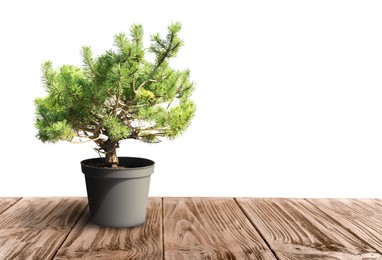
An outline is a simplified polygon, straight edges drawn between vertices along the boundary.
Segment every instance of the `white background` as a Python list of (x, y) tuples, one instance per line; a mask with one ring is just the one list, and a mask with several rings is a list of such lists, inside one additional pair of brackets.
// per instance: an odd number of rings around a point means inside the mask
[(150, 33), (165, 32), (170, 21), (181, 21), (183, 25), (181, 36), (186, 44), (172, 64), (177, 69), (190, 68), (192, 78), (197, 84), (193, 98), (198, 106), (196, 116), (188, 131), (179, 139), (151, 145), (130, 141), (123, 141), (118, 155), (147, 157), (156, 161), (156, 170), (152, 177), (150, 196), (242, 196), (265, 197), (382, 197), (381, 179), (382, 165), (382, 1), (293, 1), (140, 1), (15, 0), (0, 2), (0, 87), (1, 91), (0, 112), (0, 159), (0, 196), (86, 196), (85, 181), (78, 162), (83, 159), (97, 156), (91, 144), (76, 145), (63, 142), (56, 144), (43, 144), (35, 139), (33, 99), (44, 94), (41, 79), (40, 64), (50, 58), (56, 67), (68, 63), (81, 66), (80, 49), (81, 45), (91, 45), (97, 54), (111, 47), (114, 33), (128, 31), (132, 23), (144, 24), (147, 47)]

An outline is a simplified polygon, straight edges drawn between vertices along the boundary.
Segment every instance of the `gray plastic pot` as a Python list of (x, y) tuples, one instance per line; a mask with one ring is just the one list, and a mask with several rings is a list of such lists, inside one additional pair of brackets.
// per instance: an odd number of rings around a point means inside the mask
[(121, 166), (127, 166), (127, 168), (123, 168), (115, 169), (96, 166), (103, 162), (103, 158), (98, 158), (88, 159), (81, 162), (82, 171), (85, 176), (88, 198), (90, 214), (90, 219), (92, 223), (104, 226), (113, 227), (132, 227), (145, 223), (149, 187), (151, 174), (154, 172), (154, 162), (148, 159), (131, 157), (119, 157)]

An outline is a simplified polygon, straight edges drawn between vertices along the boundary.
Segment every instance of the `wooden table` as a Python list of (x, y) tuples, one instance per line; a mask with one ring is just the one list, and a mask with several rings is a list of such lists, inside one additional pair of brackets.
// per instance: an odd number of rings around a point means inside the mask
[(101, 227), (90, 223), (86, 198), (0, 198), (0, 259), (161, 259), (336, 259), (382, 259), (382, 201), (377, 199), (297, 199), (255, 198), (149, 198), (147, 222), (139, 227), (122, 229)]

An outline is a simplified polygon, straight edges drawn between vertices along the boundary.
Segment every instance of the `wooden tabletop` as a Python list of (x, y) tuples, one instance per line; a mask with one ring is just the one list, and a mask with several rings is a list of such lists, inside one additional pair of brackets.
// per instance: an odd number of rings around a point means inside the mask
[(382, 201), (377, 199), (298, 199), (266, 198), (149, 198), (147, 222), (139, 227), (121, 229), (115, 228), (105, 228), (89, 223), (89, 216), (86, 198), (0, 198), (0, 259), (145, 259), (172, 259), (176, 260), (191, 259), (335, 259), (353, 260), (358, 259), (382, 259)]

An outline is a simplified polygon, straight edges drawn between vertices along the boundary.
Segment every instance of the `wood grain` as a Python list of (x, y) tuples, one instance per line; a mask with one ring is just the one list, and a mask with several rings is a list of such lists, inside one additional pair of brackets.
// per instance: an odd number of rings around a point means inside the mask
[(231, 198), (150, 198), (146, 224), (137, 227), (124, 229), (108, 228), (90, 224), (86, 198), (0, 198), (0, 259), (131, 259), (148, 259), (159, 260), (164, 258), (169, 260), (196, 259), (273, 259), (304, 260), (317, 259), (370, 260), (375, 259), (382, 260), (382, 201), (377, 199), (283, 199)]
[(315, 205), (323, 211), (334, 217), (336, 219), (349, 230), (378, 250), (382, 255), (382, 204), (380, 200), (372, 199), (309, 199), (308, 201)]
[(0, 259), (51, 259), (73, 227), (85, 208), (87, 201), (83, 198), (23, 198), (10, 208), (0, 215)]
[(164, 198), (164, 239), (165, 259), (172, 259), (176, 260), (187, 259), (233, 259), (276, 259), (255, 229), (232, 198)]
[(0, 198), (0, 214), (6, 210), (14, 204), (19, 200), (22, 198)]
[(241, 198), (237, 200), (255, 226), (256, 225), (260, 232), (276, 253), (279, 259), (342, 259), (346, 260), (365, 259), (382, 259), (382, 255), (365, 242), (361, 240), (342, 226), (339, 222), (323, 212), (304, 199), (261, 199)]
[(162, 259), (163, 250), (162, 241), (162, 198), (149, 198), (148, 211), (145, 224), (132, 228), (109, 228), (103, 227), (89, 223), (89, 214), (87, 209), (66, 240), (54, 259), (100, 259), (104, 260), (129, 259), (153, 259), (158, 260)]

